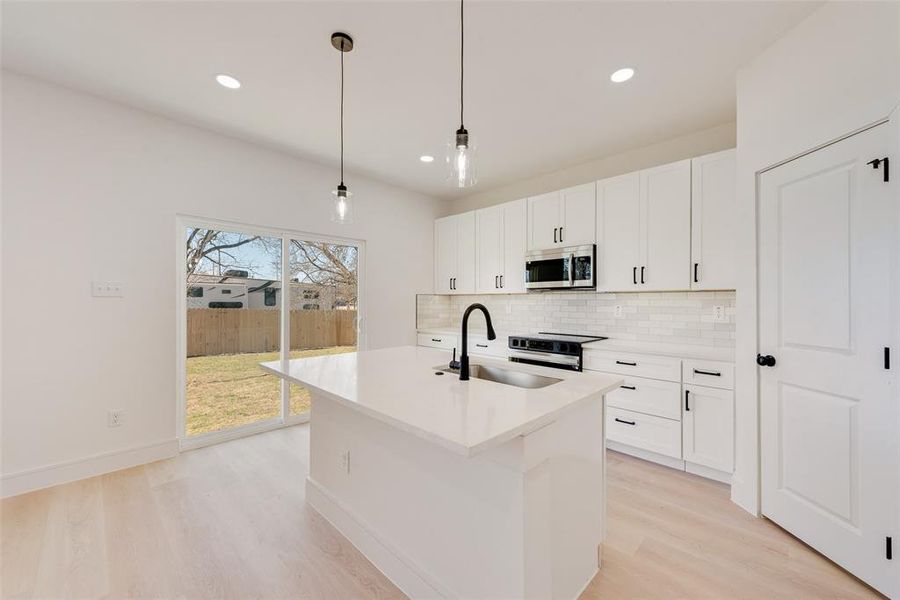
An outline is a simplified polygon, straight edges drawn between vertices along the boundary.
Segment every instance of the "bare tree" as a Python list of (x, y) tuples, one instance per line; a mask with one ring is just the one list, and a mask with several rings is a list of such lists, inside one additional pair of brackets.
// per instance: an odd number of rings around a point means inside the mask
[(334, 288), (337, 301), (355, 306), (357, 301), (358, 249), (354, 246), (335, 244), (292, 240), (290, 261), (291, 277), (299, 282)]
[(206, 261), (212, 265), (218, 266), (221, 270), (236, 266), (237, 260), (231, 251), (237, 248), (258, 240), (260, 236), (248, 236), (243, 234), (198, 228), (192, 228), (188, 230), (186, 242), (186, 265), (188, 277), (196, 273), (198, 268)]

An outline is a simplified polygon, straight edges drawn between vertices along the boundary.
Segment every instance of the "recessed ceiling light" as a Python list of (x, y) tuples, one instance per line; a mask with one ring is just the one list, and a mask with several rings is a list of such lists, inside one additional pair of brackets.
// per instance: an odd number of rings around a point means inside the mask
[(226, 74), (217, 74), (216, 77), (216, 81), (222, 86), (229, 89), (237, 89), (241, 87), (241, 82), (234, 77)]
[(610, 77), (610, 81), (617, 83), (625, 82), (633, 77), (635, 71), (631, 68), (623, 68), (614, 72)]
[(434, 157), (429, 155), (424, 155), (420, 156), (419, 160), (424, 163), (430, 163), (434, 161)]

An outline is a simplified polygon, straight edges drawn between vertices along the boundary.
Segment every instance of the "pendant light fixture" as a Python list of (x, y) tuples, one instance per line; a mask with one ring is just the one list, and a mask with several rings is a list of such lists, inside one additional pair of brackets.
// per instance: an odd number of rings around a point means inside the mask
[(473, 186), (477, 181), (474, 162), (475, 154), (475, 145), (474, 140), (464, 126), (464, 9), (463, 0), (460, 0), (460, 126), (451, 137), (447, 148), (448, 182), (455, 187), (462, 188)]
[(343, 167), (344, 143), (343, 109), (344, 105), (344, 54), (353, 50), (353, 39), (345, 33), (336, 32), (331, 35), (332, 46), (340, 52), (341, 83), (340, 88), (340, 182), (336, 189), (331, 192), (334, 196), (333, 201), (332, 221), (340, 224), (352, 223), (354, 215), (352, 196), (344, 183), (344, 171)]

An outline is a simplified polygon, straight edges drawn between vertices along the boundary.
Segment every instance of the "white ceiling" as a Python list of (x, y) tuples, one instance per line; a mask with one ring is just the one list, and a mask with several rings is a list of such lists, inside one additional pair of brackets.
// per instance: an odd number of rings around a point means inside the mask
[[(4, 2), (2, 25), (3, 66), (333, 165), (337, 163), (339, 56), (330, 44), (330, 33), (340, 29), (353, 35), (357, 46), (346, 58), (346, 169), (444, 198), (464, 195), (444, 185), (444, 147), (458, 124), (458, 2), (437, 1), (381, 2)], [(479, 191), (730, 121), (735, 118), (735, 72), (819, 5), (807, 2), (653, 2), (471, 1), (466, 4), (466, 126), (478, 142)], [(215, 73), (232, 73), (244, 83), (240, 90), (229, 91), (214, 83)], [(627, 64), (638, 71), (628, 84), (611, 84), (608, 74)], [(438, 158), (431, 165), (418, 162), (419, 155), (428, 153)]]

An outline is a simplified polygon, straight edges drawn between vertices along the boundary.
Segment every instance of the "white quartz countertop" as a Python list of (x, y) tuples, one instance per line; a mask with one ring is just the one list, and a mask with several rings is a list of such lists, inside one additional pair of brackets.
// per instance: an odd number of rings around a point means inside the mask
[[(686, 359), (707, 360), (734, 362), (734, 349), (725, 347), (704, 346), (688, 344), (647, 342), (611, 338), (606, 340), (591, 342), (583, 344), (584, 350), (605, 350), (634, 353), (667, 356)], [(417, 332), (435, 335), (460, 335), (459, 328), (443, 327), (417, 328)], [(485, 330), (470, 330), (470, 335), (479, 336), (486, 336)], [(502, 335), (498, 330), (497, 339), (505, 339), (508, 335)]]
[[(468, 381), (460, 381), (457, 374), (435, 375), (436, 369), (446, 367), (451, 357), (451, 352), (423, 347), (405, 346), (371, 351), (290, 360), (285, 370), (280, 361), (262, 363), (263, 369), (328, 396), (344, 405), (465, 456), (471, 456), (553, 422), (563, 413), (618, 387), (624, 381), (619, 377), (594, 373), (581, 373), (472, 356), (469, 364), (481, 364), (558, 378), (564, 381), (539, 389), (528, 389), (473, 378)], [(598, 424), (598, 436), (602, 433), (602, 424)]]
[(583, 344), (583, 350), (603, 350), (665, 356), (685, 359), (708, 360), (730, 362), (734, 362), (734, 350), (731, 348), (682, 344), (675, 344), (648, 342), (644, 342), (616, 339), (607, 339)]

